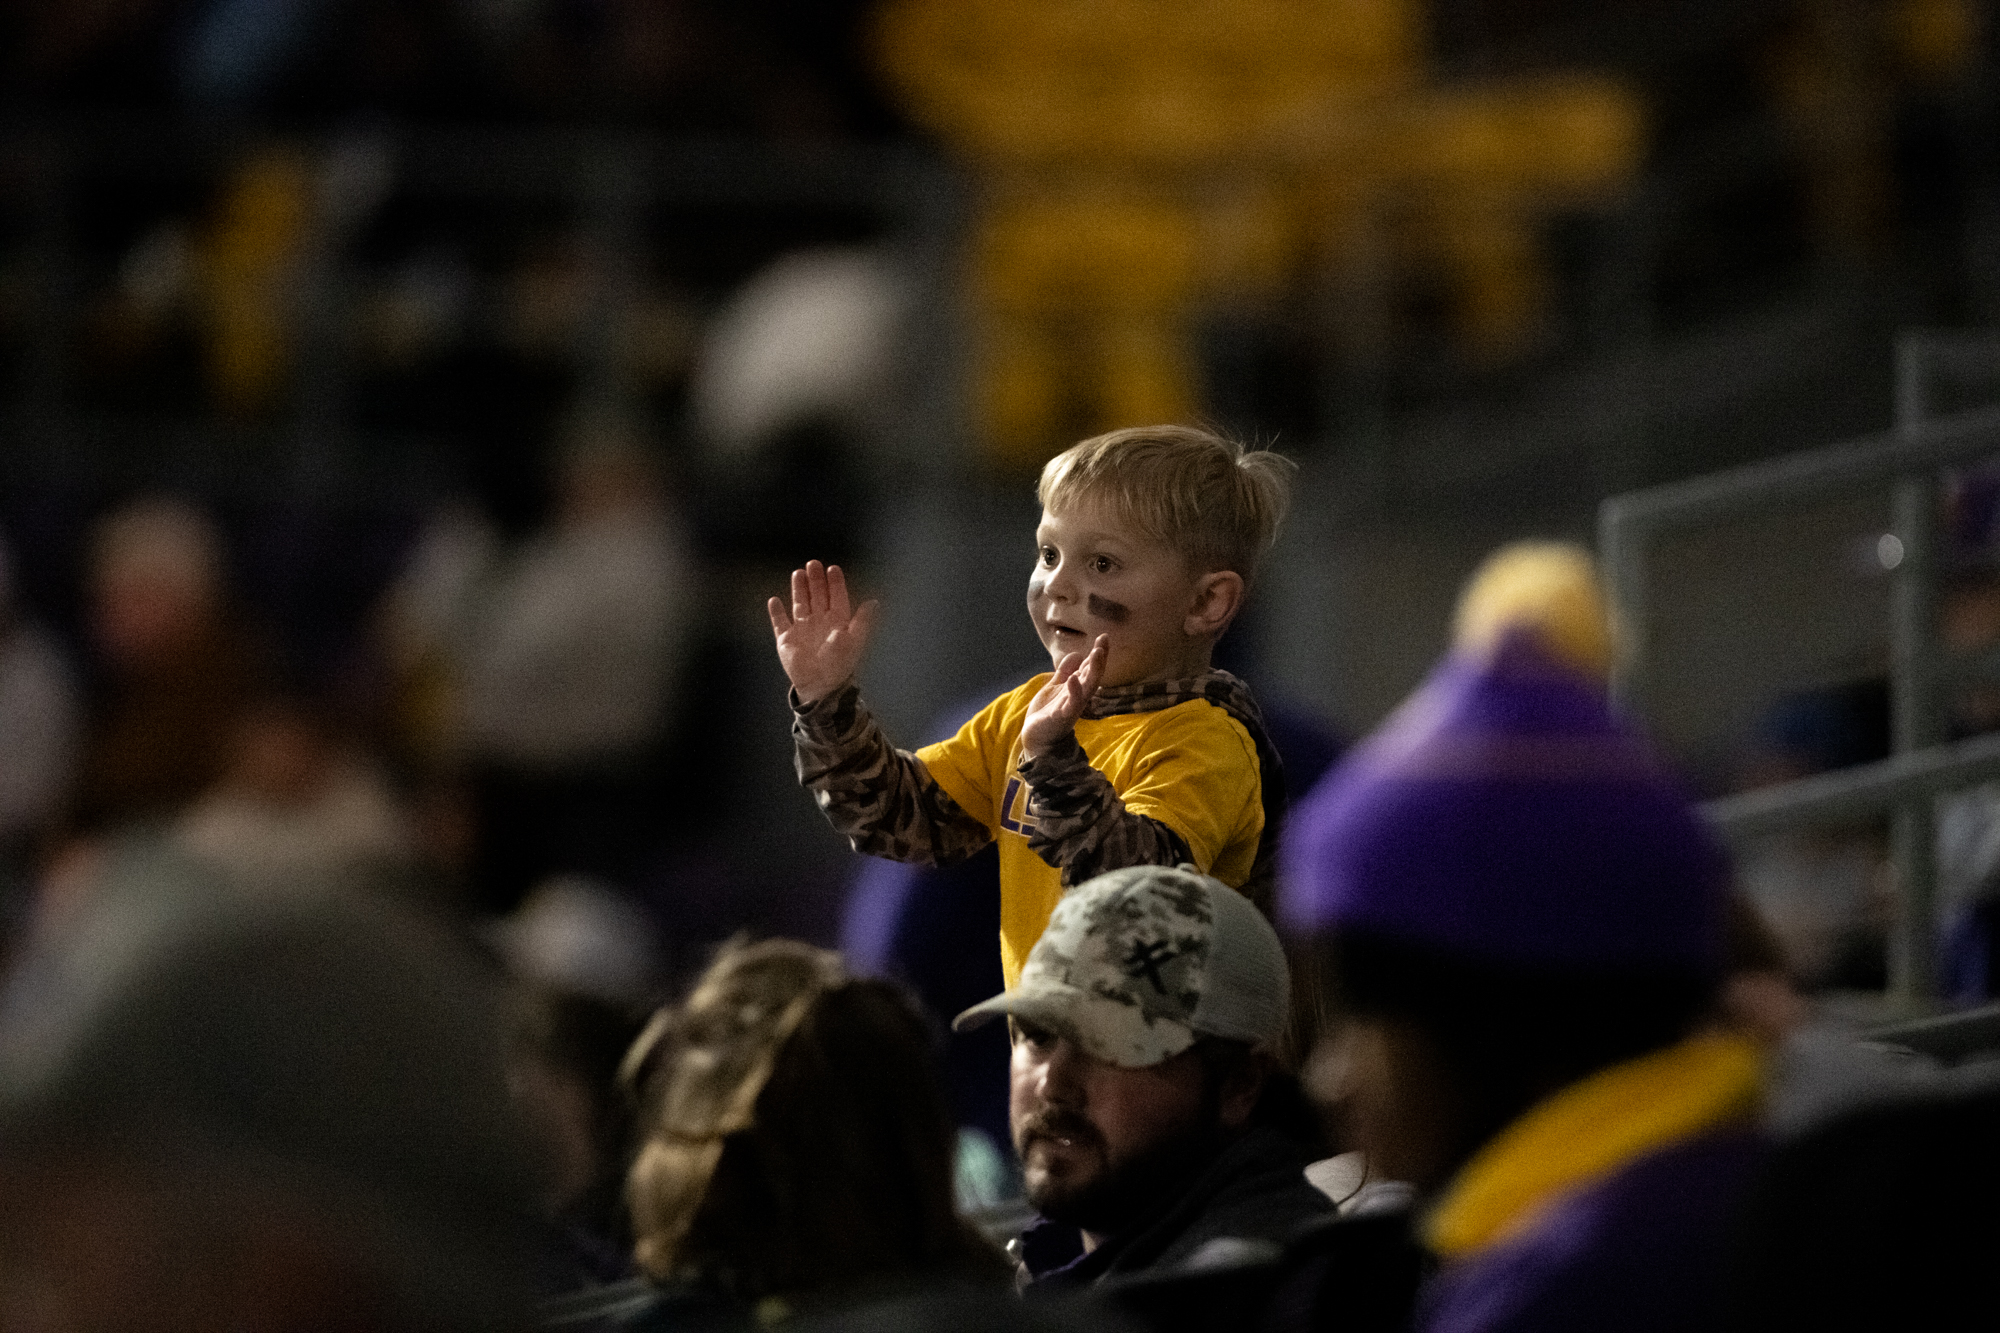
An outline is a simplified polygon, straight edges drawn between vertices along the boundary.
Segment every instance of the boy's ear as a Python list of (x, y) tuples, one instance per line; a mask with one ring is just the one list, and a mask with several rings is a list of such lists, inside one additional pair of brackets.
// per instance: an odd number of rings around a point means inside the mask
[(1202, 575), (1195, 580), (1194, 595), (1184, 625), (1184, 632), (1194, 638), (1219, 636), (1231, 622), (1242, 605), (1245, 589), (1244, 580), (1238, 572), (1222, 569)]

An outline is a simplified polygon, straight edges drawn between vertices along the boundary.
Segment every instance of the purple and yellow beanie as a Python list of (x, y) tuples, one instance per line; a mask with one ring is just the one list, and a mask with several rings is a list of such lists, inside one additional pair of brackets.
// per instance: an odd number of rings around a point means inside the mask
[(1590, 556), (1569, 544), (1522, 543), (1490, 556), (1461, 597), (1453, 649), (1419, 690), (1294, 810), (1282, 848), (1279, 919), (1297, 937), (1354, 930), (1498, 964), (1599, 971), (1627, 966), (1718, 973), (1723, 963), (1727, 861), (1702, 820), (1634, 728), (1611, 710), (1606, 689), (1614, 638)]

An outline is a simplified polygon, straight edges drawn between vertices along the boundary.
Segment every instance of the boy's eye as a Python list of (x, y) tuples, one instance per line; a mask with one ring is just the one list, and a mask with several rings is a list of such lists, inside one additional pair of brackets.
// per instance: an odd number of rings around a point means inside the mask
[(1043, 546), (1039, 552), (1041, 564), (1045, 567), (1052, 567), (1056, 564), (1057, 552), (1051, 547)]
[(1094, 572), (1102, 574), (1110, 572), (1114, 567), (1115, 563), (1109, 556), (1099, 555), (1092, 559), (1091, 567)]

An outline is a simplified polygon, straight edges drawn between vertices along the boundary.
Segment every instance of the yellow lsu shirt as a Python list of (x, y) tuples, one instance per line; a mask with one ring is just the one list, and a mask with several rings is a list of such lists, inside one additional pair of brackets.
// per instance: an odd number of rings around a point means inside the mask
[[(1261, 768), (1248, 730), (1224, 709), (1205, 700), (1190, 700), (1160, 711), (1078, 720), (1074, 732), (1091, 765), (1104, 774), (1129, 811), (1164, 823), (1188, 842), (1197, 868), (1234, 887), (1240, 887), (1250, 875), (1263, 825)], [(1007, 987), (1012, 988), (1062, 894), (1060, 873), (1029, 848), (1028, 792), (1016, 773), (1021, 758), (1020, 731), (1032, 699), (1050, 675), (1046, 672), (985, 707), (952, 738), (915, 752), (942, 789), (974, 818), (986, 824), (999, 844), (1002, 966)]]

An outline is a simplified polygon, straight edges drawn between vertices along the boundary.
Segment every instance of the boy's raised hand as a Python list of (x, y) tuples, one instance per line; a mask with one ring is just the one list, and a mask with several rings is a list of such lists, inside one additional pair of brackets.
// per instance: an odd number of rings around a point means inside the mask
[(780, 660), (800, 700), (808, 705), (838, 690), (856, 671), (877, 616), (880, 602), (871, 599), (852, 611), (844, 575), (840, 568), (813, 561), (792, 573), (790, 613), (781, 598), (771, 597), (767, 604)]
[(1109, 636), (1098, 636), (1088, 654), (1072, 653), (1065, 656), (1050, 679), (1034, 696), (1022, 727), (1022, 747), (1024, 758), (1036, 758), (1073, 731), (1074, 725), (1092, 696), (1103, 673), (1109, 650)]

